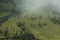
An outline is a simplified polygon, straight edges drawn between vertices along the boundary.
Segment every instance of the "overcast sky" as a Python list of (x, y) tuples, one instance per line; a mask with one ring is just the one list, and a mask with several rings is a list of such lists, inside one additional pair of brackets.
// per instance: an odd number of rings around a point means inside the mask
[[(47, 6), (49, 4), (49, 5), (53, 5), (51, 7), (54, 6), (55, 7), (56, 6), (56, 7), (58, 7), (59, 12), (60, 11), (60, 0), (20, 0), (18, 1), (18, 0), (15, 1), (17, 2), (17, 7), (18, 7), (18, 10), (22, 10), (22, 12), (36, 12), (36, 11), (39, 11), (42, 7)], [(55, 10), (55, 8), (54, 9)], [(55, 5), (55, 6), (54, 5)]]

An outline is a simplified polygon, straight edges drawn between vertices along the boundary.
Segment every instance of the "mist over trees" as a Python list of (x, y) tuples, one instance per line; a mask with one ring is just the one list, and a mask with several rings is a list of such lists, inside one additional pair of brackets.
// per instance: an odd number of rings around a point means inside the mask
[[(48, 25), (48, 23), (45, 22), (45, 23), (42, 23), (42, 19), (43, 19), (43, 22), (45, 21), (45, 19), (44, 20), (42, 15), (40, 16), (40, 12), (41, 14), (45, 14), (46, 15), (46, 14), (49, 14), (47, 15), (48, 17), (47, 18), (49, 20), (49, 22), (53, 23), (53, 24), (57, 24), (60, 25), (60, 10), (59, 9), (58, 6), (50, 2), (49, 4), (47, 0), (45, 0), (45, 2), (43, 2), (42, 0), (0, 0), (0, 36), (3, 36), (2, 38), (0, 38), (0, 40), (39, 40), (38, 38), (35, 37), (34, 32), (32, 32), (30, 31), (32, 27), (32, 31), (36, 31), (36, 29), (33, 29), (38, 27), (38, 30), (47, 28)], [(31, 13), (33, 14), (33, 16), (30, 17), (28, 17), (28, 15), (22, 17), (20, 17), (20, 15), (24, 14), (24, 13), (30, 14)], [(33, 17), (35, 13), (37, 14), (39, 13), (39, 16), (38, 17)], [(44, 13), (41, 13), (41, 11)], [(41, 34), (44, 34), (45, 32)], [(40, 34), (36, 36), (39, 36)], [(5, 16), (4, 14), (6, 14)], [(3, 15), (1, 16), (1, 15)], [(21, 18), (19, 19), (19, 18)], [(5, 23), (5, 22), (7, 22)], [(12, 25), (10, 26), (10, 25)], [(4, 28), (6, 28), (4, 29)], [(38, 33), (39, 33), (40, 31)], [(47, 2), (47, 3), (46, 2)], [(46, 4), (45, 3), (46, 3)], [(43, 5), (43, 6), (42, 6)], [(34, 14), (33, 14), (34, 13)], [(4, 26), (3, 26), (4, 25)], [(29, 29), (30, 28), (30, 29)], [(41, 39), (40, 40), (41, 40)]]

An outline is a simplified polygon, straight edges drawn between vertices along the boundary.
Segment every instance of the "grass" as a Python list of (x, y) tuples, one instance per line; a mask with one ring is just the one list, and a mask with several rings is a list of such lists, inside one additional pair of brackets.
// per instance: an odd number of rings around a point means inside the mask
[[(22, 29), (17, 26), (17, 24), (16, 24), (17, 22), (24, 22), (25, 23), (26, 29), (28, 32), (32, 33), (36, 38), (38, 38), (39, 40), (60, 40), (60, 25), (57, 24), (54, 24), (48, 19), (48, 16), (45, 15), (45, 16), (42, 16), (42, 18), (40, 20), (39, 15), (36, 16), (34, 15), (34, 16), (19, 16), (19, 18), (18, 17), (11, 17), (11, 18), (10, 17), (8, 21), (5, 22), (2, 24), (1, 29), (4, 32), (4, 30), (6, 30), (6, 27), (8, 27), (9, 37), (11, 37), (14, 36), (14, 34), (16, 34), (16, 31), (18, 31), (17, 33), (20, 34), (19, 31), (23, 31), (21, 30)], [(40, 23), (42, 25), (42, 27), (38, 26), (38, 23)], [(46, 23), (46, 25), (43, 24)], [(31, 18), (31, 17), (33, 17)], [(32, 18), (34, 18), (32, 19)], [(37, 18), (36, 17), (37, 17)], [(36, 19), (35, 18), (36, 18)], [(33, 19), (34, 19), (34, 20)]]

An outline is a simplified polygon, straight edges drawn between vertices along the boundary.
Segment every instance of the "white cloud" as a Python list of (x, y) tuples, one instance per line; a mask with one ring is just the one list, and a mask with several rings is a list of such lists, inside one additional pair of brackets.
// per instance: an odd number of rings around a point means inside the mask
[[(46, 7), (48, 4), (50, 5), (52, 5), (51, 7), (53, 6), (54, 7), (56, 6), (56, 7), (58, 7), (59, 10), (60, 12), (60, 0), (21, 0), (20, 2), (16, 0), (17, 1), (17, 7), (18, 7), (18, 10), (22, 10), (22, 12), (28, 12), (29, 13), (29, 12), (36, 12), (40, 10), (41, 11), (40, 9), (45, 6)], [(54, 8), (53, 9), (55, 10)], [(49, 4), (50, 3), (50, 4)], [(55, 6), (54, 5), (55, 5)]]

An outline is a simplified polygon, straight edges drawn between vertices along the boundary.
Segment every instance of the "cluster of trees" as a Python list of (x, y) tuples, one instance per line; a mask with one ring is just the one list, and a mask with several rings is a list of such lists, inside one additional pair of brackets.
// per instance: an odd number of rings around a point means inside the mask
[[(0, 14), (4, 15), (4, 14), (8, 14), (7, 16), (0, 17), (0, 24), (8, 20), (11, 17), (12, 17), (12, 16), (15, 17), (15, 16), (19, 16), (20, 15), (20, 11), (17, 11), (16, 2), (14, 0), (0, 0)], [(4, 13), (3, 12), (4, 12)], [(3, 14), (2, 13), (3, 13)]]
[(6, 11), (4, 12), (10, 12), (12, 8), (13, 4), (13, 1), (11, 0), (0, 0), (0, 12)]
[[(60, 19), (58, 19), (55, 17), (51, 18), (50, 17), (50, 21), (54, 23), (55, 24), (56, 24), (60, 25)], [(59, 16), (59, 18), (60, 18), (60, 17)]]

